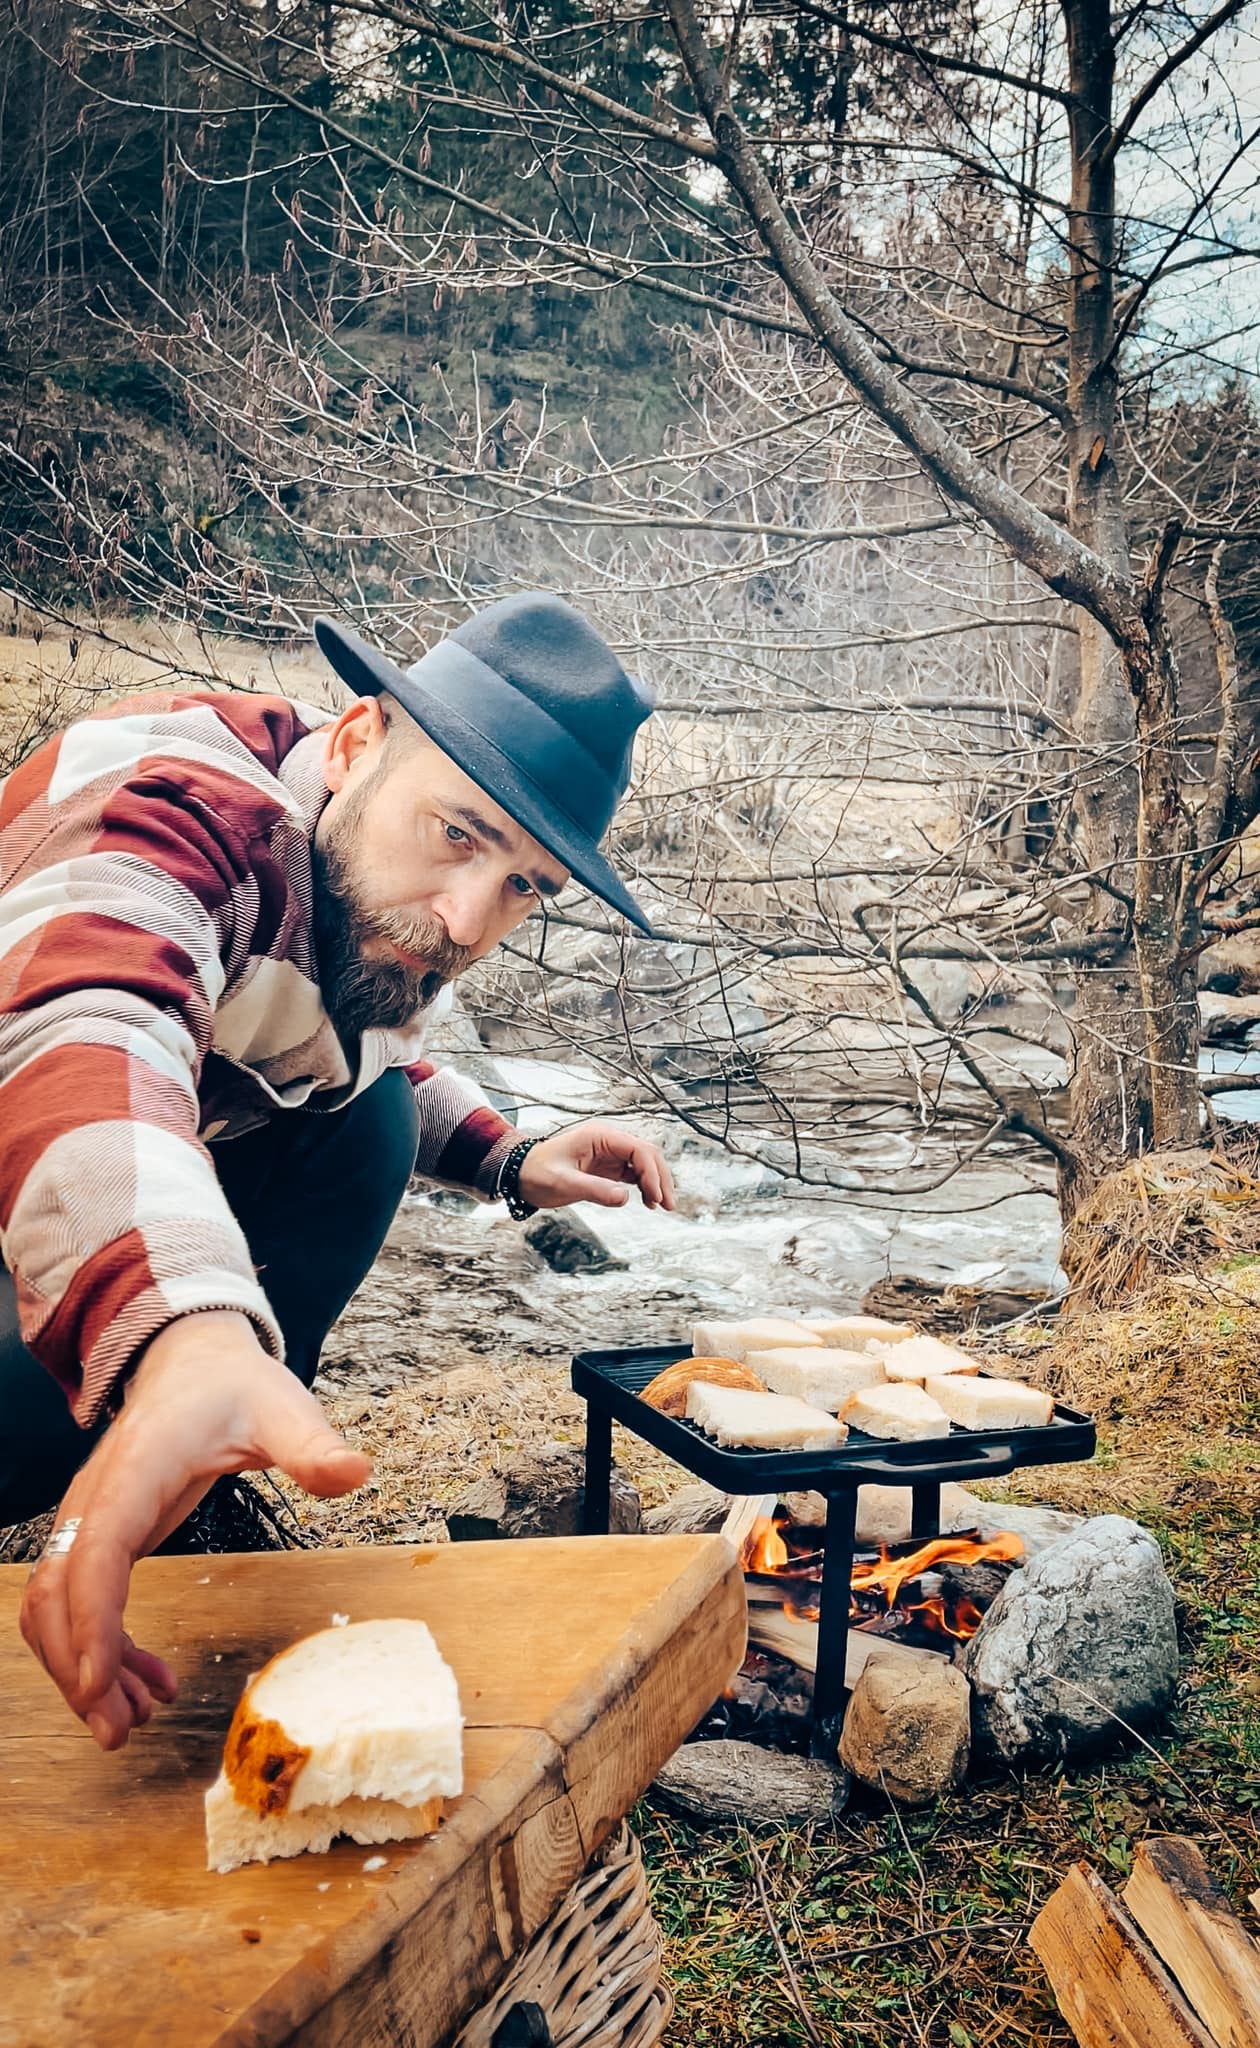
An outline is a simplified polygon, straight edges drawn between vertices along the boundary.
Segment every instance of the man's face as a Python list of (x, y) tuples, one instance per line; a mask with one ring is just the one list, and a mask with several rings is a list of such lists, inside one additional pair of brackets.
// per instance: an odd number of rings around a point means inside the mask
[(432, 1001), (442, 987), (487, 954), (567, 880), (567, 871), (399, 713), (387, 734), (379, 703), (369, 698), (356, 705), (330, 728), (325, 774), (333, 794), (316, 827), (314, 940), (324, 1003), (343, 1041), (370, 1027), (400, 1028)]

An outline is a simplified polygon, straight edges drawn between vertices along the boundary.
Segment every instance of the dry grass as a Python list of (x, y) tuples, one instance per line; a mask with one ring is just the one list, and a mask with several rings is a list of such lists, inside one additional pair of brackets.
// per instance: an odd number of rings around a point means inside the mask
[(1260, 1133), (1250, 1124), (1222, 1127), (1213, 1149), (1152, 1154), (1107, 1177), (1082, 1205), (1065, 1229), (1061, 1260), (1071, 1282), (1070, 1312), (1074, 1315), (1101, 1305), (1128, 1301), (1162, 1275), (1199, 1271), (1227, 1254), (1260, 1251)]

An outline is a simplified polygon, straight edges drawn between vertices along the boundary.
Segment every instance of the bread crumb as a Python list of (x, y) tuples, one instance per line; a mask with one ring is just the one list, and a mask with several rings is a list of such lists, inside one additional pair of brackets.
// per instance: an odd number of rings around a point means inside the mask
[(362, 1867), (365, 1872), (374, 1872), (385, 1867), (388, 1859), (382, 1855), (376, 1855), (365, 1860)]
[(326, 1892), (331, 1888), (330, 1881), (324, 1881), (317, 1884), (316, 1888), (318, 1892), (322, 1893)]
[(201, 1578), (196, 1582), (199, 1585), (207, 1585), (211, 1583), (211, 1579), (209, 1575)]
[(331, 1616), (331, 1625), (335, 1627), (343, 1627), (348, 1625), (349, 1621), (349, 1613), (333, 1612)]
[(258, 1944), (262, 1938), (261, 1930), (250, 1927), (241, 1929), (242, 1940), (250, 1944)]

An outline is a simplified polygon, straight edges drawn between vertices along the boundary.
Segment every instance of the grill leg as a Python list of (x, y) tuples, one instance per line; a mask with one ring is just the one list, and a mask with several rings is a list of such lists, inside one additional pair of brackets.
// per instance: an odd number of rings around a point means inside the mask
[(811, 1753), (834, 1760), (843, 1715), (846, 1659), (858, 1490), (854, 1487), (829, 1495), (818, 1628), (818, 1655), (812, 1710)]
[(924, 1541), (940, 1536), (940, 1514), (941, 1488), (939, 1482), (923, 1482), (912, 1486), (911, 1537), (917, 1540)]
[(585, 1462), (582, 1534), (608, 1534), (609, 1526), (612, 1449), (612, 1418), (610, 1412), (587, 1398)]

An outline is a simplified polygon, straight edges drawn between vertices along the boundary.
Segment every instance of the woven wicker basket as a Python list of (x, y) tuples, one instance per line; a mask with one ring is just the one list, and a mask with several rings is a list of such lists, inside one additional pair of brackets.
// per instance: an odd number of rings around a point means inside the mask
[(497, 2030), (515, 2005), (534, 2004), (543, 2010), (554, 2048), (654, 2048), (673, 2011), (673, 1997), (661, 1978), (661, 1938), (650, 1909), (640, 1845), (624, 1823), (561, 1903), (552, 1918), (516, 1960), (492, 1999), (480, 2009), (460, 2034), (454, 2048), (490, 2048)]

